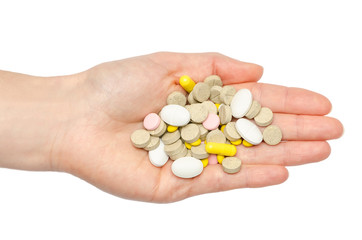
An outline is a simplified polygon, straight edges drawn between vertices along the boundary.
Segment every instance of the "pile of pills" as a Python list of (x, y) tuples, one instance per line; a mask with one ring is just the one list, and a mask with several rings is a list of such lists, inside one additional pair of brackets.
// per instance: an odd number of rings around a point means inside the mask
[[(149, 151), (149, 160), (155, 167), (162, 167), (169, 159), (174, 160), (172, 164), (172, 172), (177, 176), (183, 178), (192, 178), (198, 176), (207, 165), (221, 164), (225, 173), (236, 173), (240, 171), (242, 163), (235, 155), (237, 151), (236, 145), (242, 145), (247, 148), (259, 144), (264, 140), (265, 144), (276, 145), (282, 140), (282, 133), (279, 127), (271, 124), (273, 120), (273, 113), (268, 107), (262, 107), (260, 103), (252, 98), (251, 92), (247, 89), (236, 90), (233, 86), (224, 86), (220, 77), (216, 75), (209, 76), (202, 82), (196, 83), (187, 75), (180, 77), (180, 84), (188, 94), (188, 97), (178, 91), (172, 92), (167, 98), (167, 105), (163, 107), (159, 114), (151, 113), (146, 116), (143, 123), (145, 129), (140, 129), (133, 132), (131, 136), (131, 140), (134, 146)], [(265, 127), (262, 133), (258, 126)]]

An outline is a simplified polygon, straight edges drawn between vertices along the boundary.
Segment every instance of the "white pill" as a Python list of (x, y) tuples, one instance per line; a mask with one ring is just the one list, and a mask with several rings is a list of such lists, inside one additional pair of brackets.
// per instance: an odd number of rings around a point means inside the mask
[(172, 163), (172, 172), (177, 176), (181, 178), (192, 178), (198, 176), (203, 170), (203, 165), (201, 161), (200, 160), (193, 157), (183, 157), (176, 160)]
[(163, 107), (160, 113), (160, 116), (163, 121), (170, 125), (175, 126), (184, 126), (188, 124), (190, 120), (190, 114), (188, 110), (184, 107), (179, 105), (170, 104), (172, 105), (167, 105)]
[(237, 131), (243, 139), (244, 139), (248, 142), (254, 145), (258, 145), (263, 140), (263, 136), (261, 132), (257, 126), (252, 122), (251, 121), (244, 118), (243, 118), (236, 120), (235, 126), (237, 130)]
[(167, 162), (169, 158), (167, 154), (165, 153), (164, 148), (164, 144), (160, 139), (160, 143), (159, 145), (156, 149), (149, 151), (149, 159), (152, 164), (157, 167), (161, 167)]
[(251, 106), (252, 102), (252, 95), (249, 89), (240, 89), (234, 96), (232, 100), (230, 105), (232, 112), (233, 117), (238, 118), (240, 118), (244, 116), (249, 110)]

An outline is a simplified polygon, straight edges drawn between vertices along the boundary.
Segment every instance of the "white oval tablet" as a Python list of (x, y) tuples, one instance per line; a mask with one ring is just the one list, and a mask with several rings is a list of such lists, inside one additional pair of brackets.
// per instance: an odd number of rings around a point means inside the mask
[(248, 142), (254, 145), (259, 145), (263, 138), (263, 136), (261, 132), (257, 126), (252, 122), (251, 121), (244, 118), (243, 118), (236, 120), (235, 126), (237, 130), (237, 131), (243, 139), (244, 139)]
[(157, 167), (162, 167), (167, 162), (169, 158), (167, 154), (165, 153), (164, 148), (164, 144), (161, 139), (159, 145), (156, 149), (149, 151), (149, 159), (152, 164)]
[(192, 178), (198, 176), (203, 170), (203, 165), (201, 161), (200, 160), (193, 157), (183, 157), (174, 161), (172, 165), (172, 172), (177, 176), (181, 178)]
[(160, 116), (163, 121), (170, 125), (175, 126), (185, 126), (190, 120), (190, 114), (188, 110), (182, 106), (178, 105), (170, 104), (172, 105), (167, 105), (163, 107), (160, 113)]
[(251, 106), (252, 102), (252, 95), (249, 89), (240, 89), (234, 96), (232, 100), (230, 105), (232, 112), (233, 117), (238, 118), (240, 118), (244, 116), (249, 110)]

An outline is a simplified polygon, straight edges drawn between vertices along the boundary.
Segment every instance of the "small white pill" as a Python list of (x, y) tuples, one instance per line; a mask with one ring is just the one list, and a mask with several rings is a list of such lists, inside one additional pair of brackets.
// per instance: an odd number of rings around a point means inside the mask
[(233, 117), (238, 118), (240, 118), (244, 116), (249, 110), (251, 106), (252, 102), (252, 95), (249, 89), (240, 89), (234, 96), (232, 100), (230, 105), (232, 112)]
[(160, 113), (160, 116), (163, 121), (170, 125), (179, 127), (180, 126), (184, 126), (188, 124), (190, 120), (190, 114), (188, 110), (184, 107), (179, 105), (171, 104), (163, 107)]
[(156, 149), (149, 151), (149, 159), (152, 164), (157, 167), (161, 167), (167, 162), (169, 158), (167, 154), (165, 153), (164, 148), (164, 144), (160, 139), (160, 143), (159, 145)]
[(200, 160), (193, 157), (183, 157), (174, 161), (171, 168), (173, 173), (178, 177), (183, 178), (192, 178), (198, 176), (203, 170), (203, 165), (201, 161)]
[(244, 118), (243, 118), (236, 120), (235, 126), (237, 130), (241, 137), (251, 144), (256, 145), (261, 144), (259, 143), (263, 140), (263, 136), (261, 132), (257, 126), (252, 122), (251, 121)]

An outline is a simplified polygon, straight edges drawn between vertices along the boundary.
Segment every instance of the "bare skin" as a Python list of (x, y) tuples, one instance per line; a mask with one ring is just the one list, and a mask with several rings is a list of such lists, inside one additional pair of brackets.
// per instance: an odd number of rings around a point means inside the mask
[[(174, 202), (196, 195), (239, 188), (268, 186), (283, 183), (288, 177), (286, 166), (297, 165), (320, 161), (328, 157), (331, 150), (326, 140), (338, 138), (343, 134), (343, 125), (336, 119), (325, 116), (331, 109), (331, 104), (328, 99), (317, 93), (297, 88), (290, 88), (256, 82), (262, 77), (263, 69), (258, 65), (238, 61), (216, 53), (191, 54), (169, 53), (156, 53), (143, 56), (101, 64), (84, 72), (68, 76), (44, 78), (0, 71), (0, 129), (2, 133), (0, 137), (0, 167), (29, 170), (64, 171), (83, 179), (105, 191), (123, 198), (152, 202)], [(232, 175), (224, 173), (219, 165), (207, 166), (201, 175), (193, 179), (181, 179), (173, 175), (170, 168), (172, 160), (161, 168), (154, 167), (148, 160), (147, 152), (133, 147), (130, 141), (130, 136), (133, 131), (142, 127), (143, 118), (150, 112), (158, 112), (166, 103), (167, 95), (176, 90), (184, 91), (178, 84), (178, 78), (185, 74), (190, 76), (196, 81), (202, 81), (207, 75), (216, 74), (221, 76), (225, 85), (234, 85), (237, 89), (248, 88), (252, 91), (254, 98), (274, 112), (274, 123), (280, 126), (283, 132), (283, 142), (276, 146), (268, 146), (264, 144), (249, 148), (238, 146), (238, 156), (242, 159), (243, 165), (240, 172)]]

